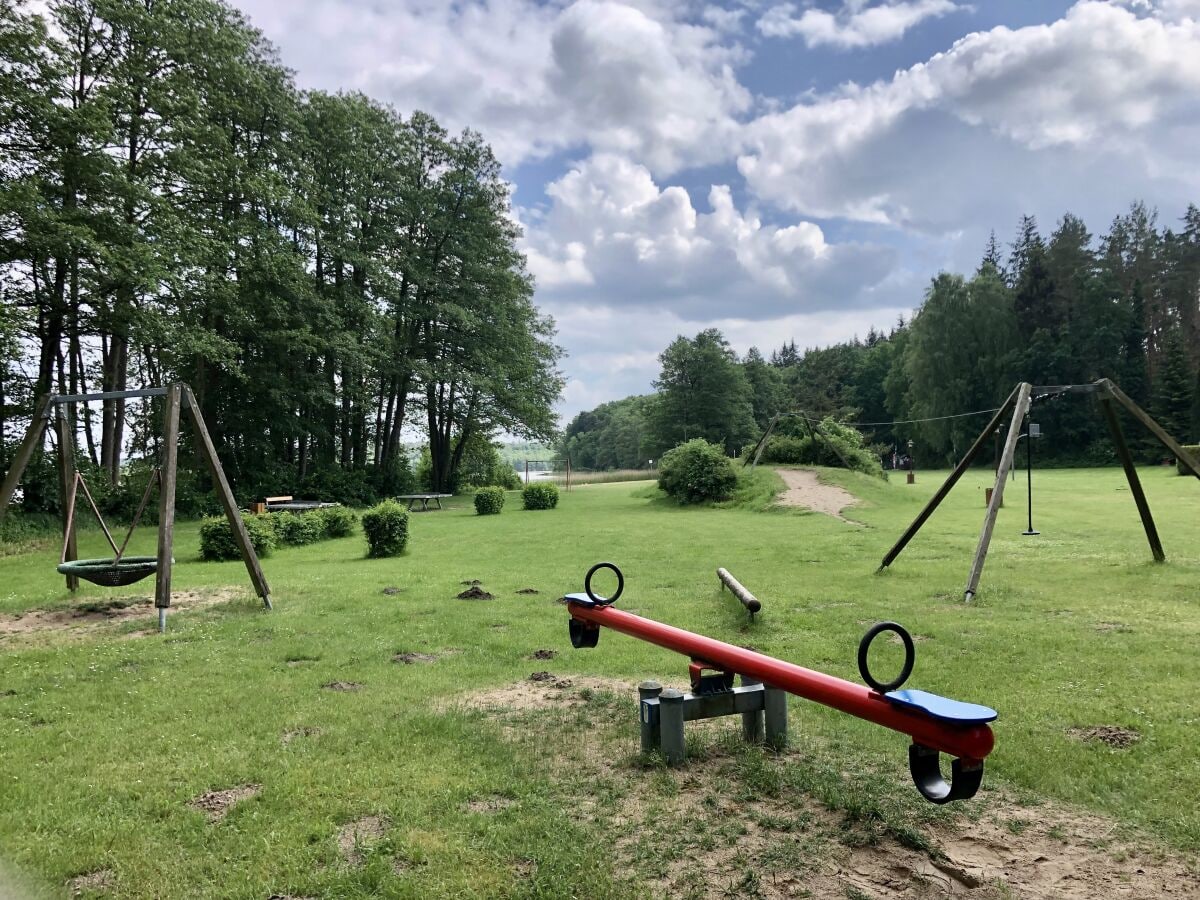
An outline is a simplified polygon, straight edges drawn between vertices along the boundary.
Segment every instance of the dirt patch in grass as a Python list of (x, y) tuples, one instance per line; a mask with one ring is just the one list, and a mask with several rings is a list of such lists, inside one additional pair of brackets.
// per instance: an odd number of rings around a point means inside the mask
[(521, 595), (538, 595), (540, 592), (536, 589), (529, 587), (523, 588), (516, 591), (516, 594)]
[(322, 733), (320, 728), (309, 726), (302, 726), (302, 727), (284, 732), (280, 740), (285, 747), (300, 738), (316, 737)]
[(689, 746), (696, 754), (683, 768), (667, 769), (641, 761), (637, 753), (636, 685), (615, 680), (582, 679), (568, 690), (556, 689), (552, 680), (527, 681), (469, 699), (503, 719), (505, 736), (542, 754), (563, 792), (560, 802), (576, 817), (610, 836), (614, 871), (641, 879), (629, 887), (640, 896), (789, 898), (800, 897), (911, 900), (966, 896), (975, 900), (1089, 900), (1094, 897), (1179, 898), (1200, 896), (1200, 879), (1195, 862), (1144, 841), (1111, 819), (1049, 803), (1029, 805), (994, 789), (952, 809), (927, 808), (908, 796), (903, 772), (895, 771), (895, 789), (862, 786), (863, 773), (826, 768), (810, 747), (773, 754), (739, 745), (736, 725), (727, 720), (688, 724)]
[(482, 584), (481, 580), (475, 579), (470, 580), (465, 580), (460, 582), (461, 585), (470, 587), (471, 586), (478, 586)]
[(321, 686), (325, 689), (338, 692), (355, 692), (361, 690), (363, 685), (355, 682), (337, 681), (332, 681)]
[(393, 596), (401, 593), (402, 589), (398, 587), (393, 586), (383, 587), (382, 592), (384, 595)]
[(804, 469), (775, 469), (788, 488), (776, 498), (776, 503), (781, 506), (805, 508), (834, 517), (842, 521), (856, 525), (860, 524), (842, 516), (842, 510), (858, 503), (858, 499), (840, 486), (822, 483), (815, 471)]
[(538, 649), (527, 658), (531, 660), (551, 660), (556, 658), (558, 654), (557, 650), (549, 649)]
[(217, 823), (224, 819), (231, 809), (238, 803), (258, 795), (262, 789), (261, 785), (248, 783), (231, 788), (217, 791), (209, 791), (192, 800), (190, 805), (206, 814), (210, 823)]
[(364, 862), (364, 853), (379, 842), (385, 834), (391, 822), (386, 816), (376, 815), (369, 815), (342, 826), (338, 831), (337, 840), (338, 852), (349, 865), (358, 866)]
[(116, 886), (116, 880), (115, 873), (108, 869), (100, 869), (95, 871), (79, 875), (68, 880), (66, 885), (69, 896), (74, 897), (79, 897), (87, 893), (105, 892), (110, 891)]
[(516, 801), (511, 798), (495, 795), (472, 799), (463, 804), (463, 811), (479, 814), (494, 814), (505, 810), (515, 805)]
[(1114, 622), (1100, 622), (1093, 626), (1095, 631), (1102, 633), (1131, 633), (1135, 630), (1127, 624)]
[(1078, 740), (1089, 743), (1102, 743), (1113, 749), (1128, 749), (1141, 740), (1141, 735), (1137, 730), (1114, 725), (1098, 725), (1100, 726), (1076, 727), (1067, 730), (1068, 735)]
[(416, 652), (395, 653), (391, 661), (408, 665), (416, 663), (427, 663), (437, 661), (439, 655)]
[[(87, 601), (68, 608), (48, 610), (34, 610), (18, 615), (0, 615), (0, 640), (56, 632), (66, 632), (76, 635), (85, 635), (132, 618), (154, 616), (153, 597), (148, 595), (139, 595)], [(170, 612), (202, 608), (224, 603), (246, 595), (244, 588), (224, 587), (216, 589), (180, 591), (173, 592)], [(138, 634), (151, 634), (157, 632), (147, 631)]]
[[(614, 679), (577, 676), (564, 684), (556, 679), (546, 682), (523, 681), (496, 689), (454, 697), (441, 705), (442, 710), (455, 705), (495, 713), (522, 712), (581, 706), (588, 702), (587, 698), (588, 692), (616, 692), (636, 697), (636, 684)], [(636, 703), (631, 699), (630, 714), (636, 717)]]
[(476, 584), (456, 595), (458, 599), (473, 600), (493, 600), (495, 595), (483, 590)]

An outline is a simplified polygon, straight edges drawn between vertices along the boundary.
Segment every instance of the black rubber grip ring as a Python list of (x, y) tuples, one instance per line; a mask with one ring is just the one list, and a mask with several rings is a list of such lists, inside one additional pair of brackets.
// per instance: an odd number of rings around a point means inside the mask
[[(858, 666), (860, 674), (867, 685), (883, 694), (897, 689), (905, 683), (911, 674), (915, 660), (915, 648), (912, 638), (904, 627), (894, 622), (886, 621), (877, 623), (866, 632), (860, 642), (858, 650)], [(872, 675), (868, 666), (868, 654), (871, 643), (881, 632), (890, 631), (899, 635), (905, 650), (905, 660), (900, 675), (892, 682), (879, 682)]]
[[(616, 602), (622, 594), (624, 586), (624, 578), (622, 573), (616, 565), (610, 562), (601, 562), (592, 566), (588, 571), (585, 577), (585, 591), (588, 597), (597, 605), (610, 605)], [(618, 581), (617, 591), (610, 598), (602, 598), (593, 593), (591, 583), (593, 575), (601, 569), (608, 569), (615, 573)]]

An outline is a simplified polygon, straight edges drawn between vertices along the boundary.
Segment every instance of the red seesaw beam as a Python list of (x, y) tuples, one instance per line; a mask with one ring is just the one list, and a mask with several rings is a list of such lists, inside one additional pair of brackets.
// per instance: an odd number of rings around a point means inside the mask
[(870, 688), (652, 620), (608, 606), (589, 607), (577, 602), (568, 602), (571, 617), (588, 625), (608, 628), (705, 662), (725, 671), (751, 677), (765, 684), (911, 736), (917, 744), (961, 758), (968, 764), (982, 761), (994, 747), (994, 734), (987, 724), (955, 726), (897, 706)]

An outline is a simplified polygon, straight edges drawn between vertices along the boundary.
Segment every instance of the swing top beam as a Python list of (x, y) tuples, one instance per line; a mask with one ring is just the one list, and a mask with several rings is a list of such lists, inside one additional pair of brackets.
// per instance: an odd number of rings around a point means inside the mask
[[(114, 391), (67, 395), (50, 395), (45, 409), (41, 412), (41, 416), (46, 419), (50, 418), (52, 408), (61, 405), (67, 405), (84, 402), (155, 397), (166, 397), (170, 389), (164, 386), (134, 390)], [(186, 407), (190, 405), (187, 392), (181, 397), (182, 405)]]

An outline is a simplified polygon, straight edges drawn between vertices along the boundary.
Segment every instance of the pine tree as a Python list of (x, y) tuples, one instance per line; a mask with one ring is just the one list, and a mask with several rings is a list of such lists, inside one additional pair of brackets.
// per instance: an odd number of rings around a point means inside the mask
[(1190, 442), (1192, 438), (1192, 418), (1195, 382), (1179, 329), (1175, 328), (1170, 331), (1162, 342), (1163, 350), (1162, 359), (1155, 383), (1152, 408), (1155, 417), (1161, 426), (1179, 442)]

